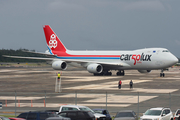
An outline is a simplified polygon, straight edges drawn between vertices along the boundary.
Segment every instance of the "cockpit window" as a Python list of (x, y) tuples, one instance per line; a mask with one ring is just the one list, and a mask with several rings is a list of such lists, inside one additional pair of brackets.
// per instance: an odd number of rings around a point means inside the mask
[(164, 50), (161, 52), (170, 52), (168, 50)]

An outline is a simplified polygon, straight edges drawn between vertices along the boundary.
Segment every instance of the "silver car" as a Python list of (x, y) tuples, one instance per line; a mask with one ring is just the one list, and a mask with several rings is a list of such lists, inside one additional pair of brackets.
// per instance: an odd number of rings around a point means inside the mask
[(169, 109), (171, 108), (158, 107), (156, 108), (152, 108), (147, 110), (143, 115), (143, 116), (140, 117), (140, 120), (173, 120), (173, 115), (171, 110)]
[(69, 118), (65, 118), (67, 117), (58, 116), (60, 117), (51, 117), (44, 119), (47, 120), (72, 120)]
[(119, 111), (116, 115), (114, 119), (115, 120), (138, 120), (138, 118), (135, 112), (131, 110), (121, 110), (123, 111)]
[(0, 116), (0, 120), (10, 120), (10, 119), (6, 117)]

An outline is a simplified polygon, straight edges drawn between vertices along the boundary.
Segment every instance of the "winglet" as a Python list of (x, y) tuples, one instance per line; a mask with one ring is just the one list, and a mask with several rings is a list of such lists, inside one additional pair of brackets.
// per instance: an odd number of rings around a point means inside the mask
[(50, 50), (52, 51), (49, 53), (53, 54), (57, 52), (57, 51), (60, 52), (65, 52), (66, 50), (65, 46), (63, 44), (52, 29), (51, 28), (49, 25), (44, 25), (43, 27), (46, 40), (49, 51)]

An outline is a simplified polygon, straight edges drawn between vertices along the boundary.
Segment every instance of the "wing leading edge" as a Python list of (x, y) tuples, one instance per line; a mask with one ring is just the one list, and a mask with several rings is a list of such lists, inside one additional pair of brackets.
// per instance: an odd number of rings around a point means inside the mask
[(59, 59), (55, 58), (55, 56), (53, 55), (50, 56), (54, 56), (54, 58), (49, 58), (35, 57), (30, 57), (16, 56), (2, 55), (5, 57), (13, 58), (28, 59), (44, 60), (57, 61), (59, 60), (62, 61), (69, 63), (74, 62), (74, 63), (83, 64), (88, 64), (86, 65), (91, 64), (100, 64), (104, 66), (104, 65), (107, 66), (113, 66), (124, 67), (128, 67), (131, 65), (126, 64), (128, 63), (120, 62), (107, 62), (93, 61), (84, 60), (70, 59)]

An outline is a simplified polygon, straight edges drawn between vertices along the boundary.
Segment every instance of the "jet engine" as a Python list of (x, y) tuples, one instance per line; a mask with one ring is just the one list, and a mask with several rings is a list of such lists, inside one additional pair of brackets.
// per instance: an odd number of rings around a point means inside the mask
[(137, 70), (141, 73), (150, 73), (152, 71), (150, 70)]
[(88, 72), (93, 73), (101, 73), (103, 70), (103, 66), (99, 64), (91, 64), (87, 66), (87, 68)]
[(54, 61), (52, 64), (52, 68), (56, 70), (65, 70), (67, 67), (67, 63), (63, 61)]

